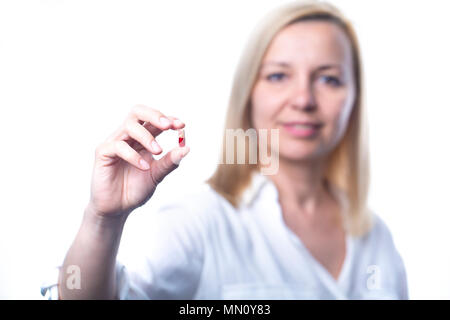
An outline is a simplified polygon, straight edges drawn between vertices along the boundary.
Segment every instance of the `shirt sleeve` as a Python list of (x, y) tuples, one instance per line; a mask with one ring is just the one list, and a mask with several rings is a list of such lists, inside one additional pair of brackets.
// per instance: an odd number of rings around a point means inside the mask
[[(118, 299), (193, 299), (200, 280), (204, 258), (205, 224), (205, 213), (210, 214), (212, 210), (205, 210), (205, 204), (209, 204), (208, 197), (196, 198), (186, 201), (182, 199), (163, 205), (157, 212), (151, 213), (147, 223), (139, 228), (140, 232), (134, 236), (139, 241), (125, 244), (121, 242), (118, 257), (116, 263), (116, 284)], [(60, 265), (44, 277), (45, 281), (41, 284), (41, 295), (50, 300), (59, 299), (58, 290), (58, 280)], [(128, 232), (125, 225), (124, 232)]]
[(60, 268), (60, 266), (49, 269), (48, 274), (44, 275), (43, 280), (40, 286), (40, 290), (41, 294), (44, 298), (44, 299), (53, 300), (57, 300), (59, 299), (58, 292), (58, 280)]
[(148, 219), (148, 222), (135, 237), (139, 240), (126, 245), (117, 260), (117, 287), (119, 299), (193, 299), (199, 284), (203, 267), (206, 222), (205, 217), (204, 203), (198, 202), (205, 199), (198, 199), (196, 203), (192, 201), (179, 201), (164, 205)]

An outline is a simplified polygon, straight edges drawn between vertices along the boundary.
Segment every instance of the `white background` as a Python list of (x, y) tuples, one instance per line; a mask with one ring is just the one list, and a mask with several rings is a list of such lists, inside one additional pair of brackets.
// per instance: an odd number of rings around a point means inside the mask
[[(89, 185), (95, 147), (117, 127), (134, 104), (141, 103), (178, 117), (187, 123), (186, 136), (191, 152), (178, 169), (166, 179), (149, 202), (130, 217), (124, 232), (123, 247), (136, 233), (131, 230), (145, 230), (144, 220), (163, 200), (198, 185), (212, 173), (217, 162), (224, 116), (236, 64), (250, 31), (263, 15), (284, 0), (186, 1), (30, 1), (0, 1), (0, 131), (1, 142), (0, 215), (0, 299), (40, 299), (39, 286), (50, 267), (59, 264), (74, 237), (89, 196)], [(387, 223), (406, 265), (411, 299), (450, 298), (450, 205), (449, 201), (450, 155), (448, 149), (450, 106), (448, 94), (450, 63), (448, 4), (441, 0), (416, 1), (386, 0), (381, 1), (331, 0), (353, 21), (361, 42), (367, 85), (367, 100), (369, 111), (372, 179), (370, 205)], [(160, 140), (165, 150), (177, 139), (173, 135)]]

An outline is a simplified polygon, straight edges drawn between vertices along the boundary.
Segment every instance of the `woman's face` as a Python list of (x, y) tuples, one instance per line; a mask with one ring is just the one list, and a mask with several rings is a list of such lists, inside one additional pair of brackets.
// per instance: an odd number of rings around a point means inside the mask
[(345, 132), (355, 98), (355, 88), (350, 41), (342, 30), (333, 23), (321, 21), (304, 21), (288, 26), (281, 30), (273, 40), (263, 59), (258, 77), (252, 93), (252, 122), (255, 129), (279, 129), (279, 157), (291, 160), (300, 160), (315, 159), (326, 156), (339, 142)]

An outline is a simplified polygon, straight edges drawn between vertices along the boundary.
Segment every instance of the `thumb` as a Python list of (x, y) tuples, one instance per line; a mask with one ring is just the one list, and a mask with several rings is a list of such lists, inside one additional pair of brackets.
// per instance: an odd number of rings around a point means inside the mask
[(155, 181), (159, 184), (164, 178), (164, 177), (177, 168), (182, 159), (189, 153), (190, 149), (187, 145), (183, 147), (177, 147), (172, 150), (165, 155), (160, 159), (154, 162), (154, 170), (152, 174)]

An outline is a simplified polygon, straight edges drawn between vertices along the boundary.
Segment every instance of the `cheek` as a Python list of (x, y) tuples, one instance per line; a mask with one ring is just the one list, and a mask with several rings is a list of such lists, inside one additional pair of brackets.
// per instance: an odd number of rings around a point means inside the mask
[(354, 100), (348, 96), (344, 96), (338, 99), (335, 99), (333, 103), (328, 105), (328, 108), (325, 107), (324, 110), (326, 110), (326, 115), (325, 115), (328, 126), (327, 134), (329, 139), (339, 140), (344, 134), (347, 127), (349, 118), (352, 110)]
[(272, 127), (271, 119), (274, 119), (277, 112), (279, 108), (281, 102), (280, 97), (271, 93), (261, 85), (257, 85), (254, 89), (252, 96), (251, 102), (252, 108), (252, 117), (253, 125), (257, 128), (268, 128)]

